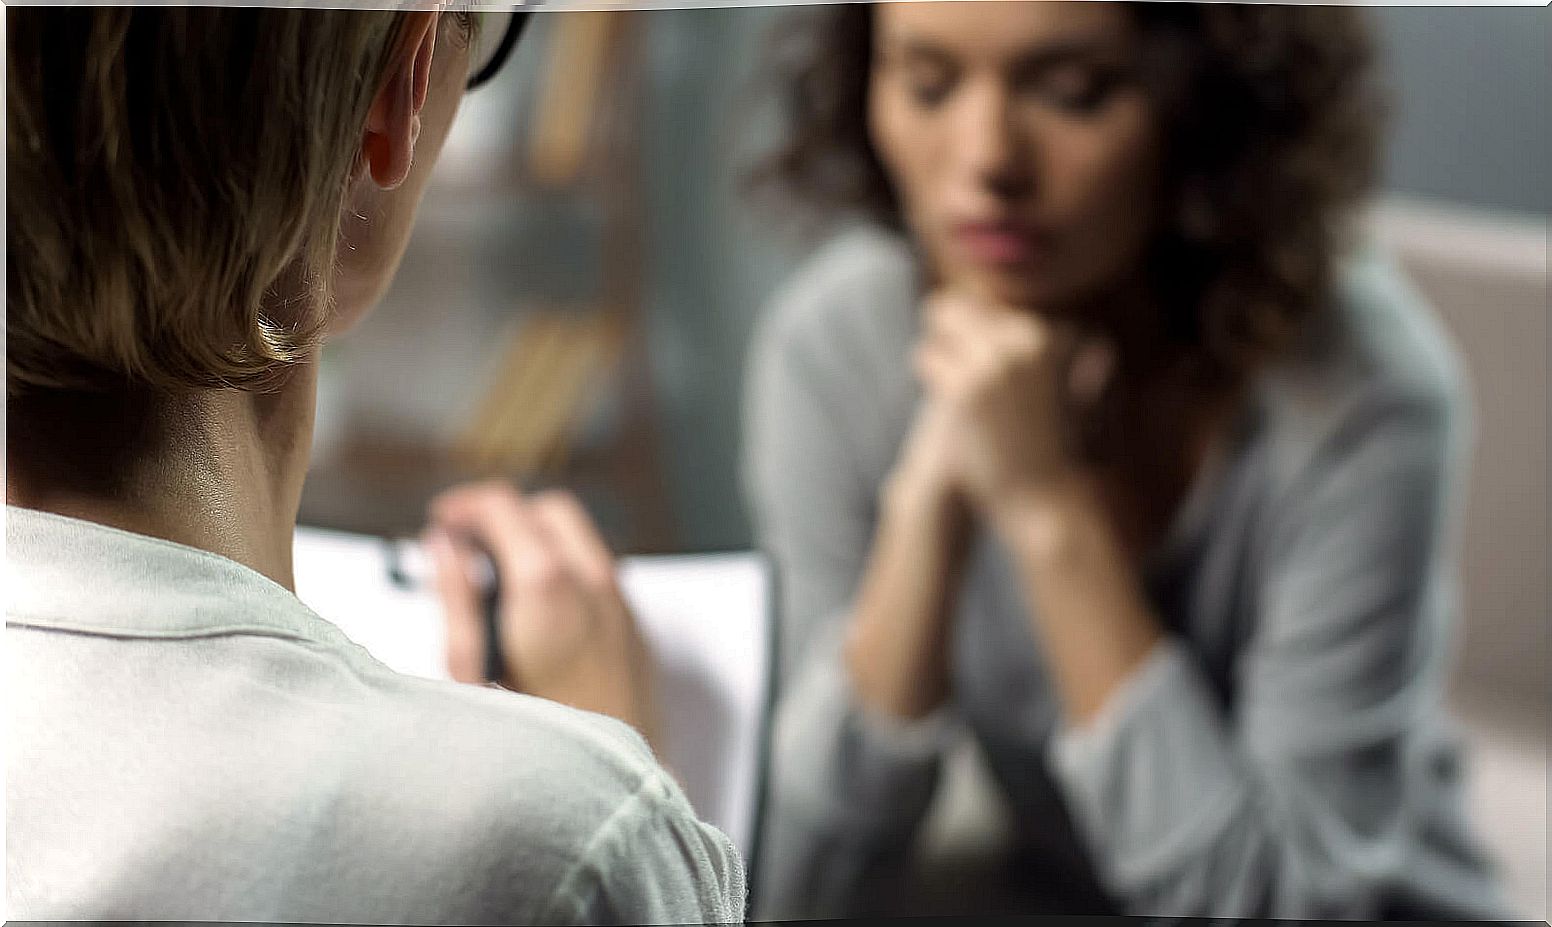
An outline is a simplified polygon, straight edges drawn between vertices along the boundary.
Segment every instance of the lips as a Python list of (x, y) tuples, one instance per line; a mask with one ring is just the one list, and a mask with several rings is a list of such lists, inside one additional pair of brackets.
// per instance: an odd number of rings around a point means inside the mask
[(957, 223), (953, 228), (953, 238), (958, 247), (975, 263), (1001, 267), (1037, 264), (1049, 255), (1052, 242), (1049, 234), (1031, 224), (1014, 220), (990, 220)]

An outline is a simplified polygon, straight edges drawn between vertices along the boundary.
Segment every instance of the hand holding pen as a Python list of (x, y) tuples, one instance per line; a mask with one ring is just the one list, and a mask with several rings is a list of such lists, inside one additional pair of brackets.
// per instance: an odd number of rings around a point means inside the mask
[[(434, 499), (424, 542), (435, 566), (437, 590), (447, 616), (449, 670), (454, 679), (466, 682), (495, 681), (511, 689), (613, 716), (633, 726), (655, 747), (657, 724), (650, 665), (642, 638), (617, 584), (615, 559), (580, 503), (570, 493), (551, 491), (525, 496), (507, 482), (497, 481), (455, 487)], [(491, 679), (486, 670), (487, 634), (481, 590), (473, 577), (477, 549), (489, 554), (499, 579), (500, 595), (495, 608), (498, 650), (503, 656), (500, 678)]]

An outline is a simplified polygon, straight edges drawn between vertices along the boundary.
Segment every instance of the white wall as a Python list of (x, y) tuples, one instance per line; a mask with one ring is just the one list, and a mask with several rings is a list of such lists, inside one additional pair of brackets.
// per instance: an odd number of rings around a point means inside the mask
[(1461, 552), (1463, 579), (1462, 639), (1450, 698), (1468, 748), (1468, 798), (1471, 814), (1497, 858), (1518, 917), (1547, 918), (1548, 627), (1552, 606), (1548, 583), (1548, 274), (1546, 221), (1424, 202), (1393, 199), (1379, 205), (1374, 224), (1439, 313), (1462, 354), (1473, 389), (1478, 441), (1473, 458)]

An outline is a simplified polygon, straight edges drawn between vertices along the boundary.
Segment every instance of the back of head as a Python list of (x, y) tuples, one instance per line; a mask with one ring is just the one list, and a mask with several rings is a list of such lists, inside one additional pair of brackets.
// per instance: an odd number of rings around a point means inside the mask
[(401, 19), (397, 13), (306, 9), (164, 8), (10, 8), (7, 12), (7, 396), (266, 386), (314, 345), (324, 320), (343, 203), (366, 116)]

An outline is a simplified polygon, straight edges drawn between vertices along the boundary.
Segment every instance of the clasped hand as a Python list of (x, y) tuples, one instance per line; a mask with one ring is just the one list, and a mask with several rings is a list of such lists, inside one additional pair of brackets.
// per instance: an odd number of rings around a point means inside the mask
[(1113, 354), (1103, 342), (1083, 338), (1074, 327), (958, 292), (944, 291), (930, 296), (923, 308), (923, 329), (912, 359), (926, 395), (896, 473), (896, 480), (956, 492), (982, 514), (994, 512), (1006, 502), (1050, 493), (1082, 472), (1068, 436), (1072, 412), (1096, 400), (1113, 367)]

